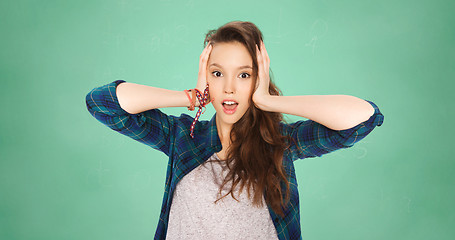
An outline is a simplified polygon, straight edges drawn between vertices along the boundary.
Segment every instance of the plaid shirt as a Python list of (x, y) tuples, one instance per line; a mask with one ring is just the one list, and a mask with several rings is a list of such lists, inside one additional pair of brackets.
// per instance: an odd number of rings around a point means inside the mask
[[(164, 153), (169, 157), (167, 169), (165, 189), (160, 216), (154, 239), (166, 239), (168, 220), (174, 190), (178, 182), (188, 173), (208, 159), (213, 153), (221, 151), (222, 147), (217, 131), (215, 119), (215, 113), (210, 121), (198, 121), (195, 126), (193, 140), (190, 136), (190, 127), (194, 118), (186, 114), (181, 114), (180, 117), (168, 115), (157, 109), (153, 109), (135, 114), (129, 114), (120, 107), (116, 94), (116, 86), (125, 81), (120, 79), (93, 89), (86, 96), (86, 102), (87, 108), (91, 115), (109, 128), (160, 151)], [(291, 124), (280, 122), (280, 130), (283, 135), (289, 135), (297, 142), (284, 152), (283, 163), (290, 185), (290, 204), (283, 218), (278, 215), (269, 207), (269, 211), (280, 240), (301, 239), (300, 211), (299, 206), (299, 196), (294, 166), (293, 162), (298, 159), (317, 157), (339, 149), (351, 147), (366, 136), (377, 126), (381, 126), (384, 118), (382, 114), (374, 103), (367, 100), (374, 108), (375, 112), (367, 121), (363, 122), (352, 128), (338, 131), (330, 129), (312, 120), (298, 121)]]

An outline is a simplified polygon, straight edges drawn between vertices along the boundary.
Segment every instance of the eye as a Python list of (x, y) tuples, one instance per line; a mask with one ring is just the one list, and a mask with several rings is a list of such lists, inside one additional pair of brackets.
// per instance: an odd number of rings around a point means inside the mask
[[(212, 74), (217, 73), (219, 73), (222, 74), (218, 71), (213, 71)], [(220, 77), (216, 75), (215, 75), (215, 77)]]
[(247, 78), (251, 76), (251, 75), (247, 73), (241, 73), (241, 77), (242, 76), (245, 74), (249, 76), (244, 78)]
[[(222, 76), (221, 72), (217, 71), (213, 71), (212, 74), (213, 75), (216, 77), (220, 77)], [(240, 74), (241, 78), (248, 78), (252, 75), (249, 74), (244, 72), (245, 73), (242, 73)]]

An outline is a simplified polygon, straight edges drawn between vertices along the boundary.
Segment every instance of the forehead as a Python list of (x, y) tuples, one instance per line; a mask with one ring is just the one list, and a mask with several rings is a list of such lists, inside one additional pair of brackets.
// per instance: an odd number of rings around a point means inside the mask
[(227, 43), (218, 43), (214, 44), (209, 57), (208, 63), (209, 67), (212, 63), (217, 63), (223, 67), (230, 68), (236, 68), (239, 66), (248, 65), (252, 66), (252, 59), (247, 49), (243, 44), (236, 42), (231, 42)]

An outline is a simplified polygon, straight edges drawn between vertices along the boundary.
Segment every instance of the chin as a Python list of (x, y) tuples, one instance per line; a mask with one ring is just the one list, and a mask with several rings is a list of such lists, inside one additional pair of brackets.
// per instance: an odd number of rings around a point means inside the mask
[(224, 122), (230, 124), (234, 124), (239, 121), (241, 117), (229, 115), (226, 115), (224, 112), (220, 114), (219, 115), (223, 121)]
[(223, 109), (221, 109), (217, 111), (216, 110), (218, 117), (219, 115), (221, 120), (222, 118), (222, 121), (228, 124), (234, 124), (240, 120), (243, 116), (245, 113), (244, 111), (242, 114), (238, 113), (237, 112), (232, 115), (227, 115), (229, 114), (224, 113)]

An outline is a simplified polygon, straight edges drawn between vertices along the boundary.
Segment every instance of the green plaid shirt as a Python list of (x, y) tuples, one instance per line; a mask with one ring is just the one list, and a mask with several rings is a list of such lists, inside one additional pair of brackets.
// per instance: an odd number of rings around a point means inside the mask
[[(129, 114), (120, 107), (116, 94), (116, 86), (125, 81), (120, 79), (93, 89), (86, 96), (86, 106), (91, 115), (109, 128), (160, 151), (164, 153), (169, 157), (167, 169), (165, 189), (160, 216), (154, 239), (166, 239), (168, 220), (173, 194), (177, 184), (183, 177), (205, 161), (214, 153), (221, 151), (222, 147), (217, 131), (215, 119), (216, 113), (210, 121), (198, 121), (195, 126), (193, 140), (190, 136), (190, 126), (195, 118), (183, 113), (179, 117), (165, 114), (157, 108), (136, 114)], [(367, 100), (374, 108), (375, 112), (369, 119), (349, 129), (338, 131), (330, 129), (312, 120), (298, 121), (291, 124), (280, 123), (281, 134), (290, 136), (296, 141), (283, 154), (283, 163), (290, 185), (290, 205), (286, 210), (283, 218), (278, 215), (269, 207), (269, 212), (280, 240), (291, 239), (301, 239), (301, 232), (298, 189), (293, 161), (300, 159), (318, 157), (339, 149), (351, 147), (366, 136), (377, 126), (382, 125), (384, 117), (375, 104)]]

